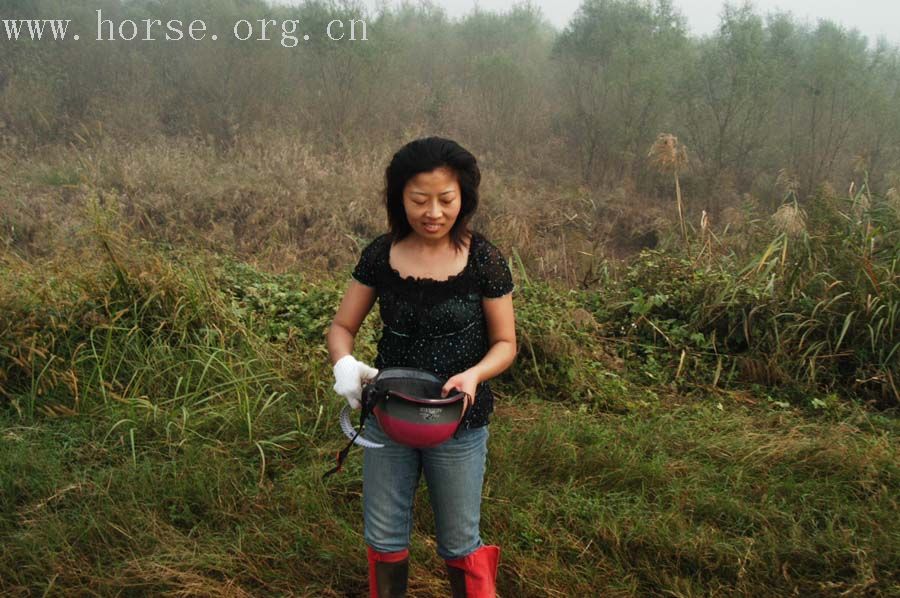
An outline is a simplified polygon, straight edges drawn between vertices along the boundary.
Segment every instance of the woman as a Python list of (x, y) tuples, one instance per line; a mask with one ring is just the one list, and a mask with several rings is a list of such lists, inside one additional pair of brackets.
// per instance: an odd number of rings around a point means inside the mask
[[(453, 387), (468, 394), (458, 435), (433, 448), (415, 449), (391, 441), (371, 415), (366, 422), (366, 438), (386, 446), (364, 451), (363, 469), (364, 536), (368, 546), (370, 597), (380, 598), (406, 595), (413, 499), (423, 470), (435, 519), (438, 554), (446, 561), (453, 597), (493, 597), (500, 547), (484, 545), (479, 532), (481, 495), (487, 447), (489, 415), (493, 409), (493, 397), (488, 381), (509, 367), (516, 356), (516, 345), (511, 273), (501, 253), (487, 239), (467, 226), (477, 207), (480, 173), (475, 157), (454, 141), (433, 136), (414, 141), (399, 149), (386, 169), (384, 199), (390, 230), (365, 246), (328, 334), (327, 342), (336, 380), (334, 389), (358, 410), (363, 380), (376, 376), (380, 368), (405, 366), (426, 369), (446, 380), (442, 390), (444, 397)], [(377, 298), (384, 327), (373, 368), (351, 357), (355, 335)]]

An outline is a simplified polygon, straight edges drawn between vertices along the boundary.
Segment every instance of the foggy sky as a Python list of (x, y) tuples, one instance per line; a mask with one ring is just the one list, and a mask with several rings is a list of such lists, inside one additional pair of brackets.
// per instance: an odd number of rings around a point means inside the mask
[[(851, 2), (844, 0), (756, 0), (753, 4), (757, 12), (764, 15), (769, 12), (790, 12), (798, 20), (814, 26), (819, 19), (827, 19), (837, 23), (847, 29), (856, 28), (869, 39), (870, 48), (879, 36), (883, 36), (894, 45), (900, 45), (900, 3), (896, 0), (855, 0)], [(686, 17), (690, 32), (697, 35), (711, 34), (715, 29), (724, 3), (716, 0), (673, 0), (674, 7)], [(457, 18), (471, 12), (476, 4), (483, 10), (502, 12), (514, 6), (513, 0), (434, 0), (434, 4), (442, 7), (451, 18)], [(564, 28), (580, 4), (580, 0), (531, 0), (532, 4), (540, 7), (545, 17), (558, 28)], [(362, 0), (372, 11), (381, 3), (394, 4), (396, 0)]]

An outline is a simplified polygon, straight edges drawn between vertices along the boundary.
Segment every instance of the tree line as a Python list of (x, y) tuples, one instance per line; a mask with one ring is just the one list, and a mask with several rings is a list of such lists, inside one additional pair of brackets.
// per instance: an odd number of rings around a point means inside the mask
[[(54, 0), (2, 0), (1, 18), (68, 18), (84, 32), (80, 40), (0, 42), (0, 135), (6, 145), (25, 152), (48, 144), (73, 141), (90, 129), (134, 143), (151, 136), (193, 136), (227, 150), (243, 135), (277, 131), (298, 136), (327, 149), (395, 142), (423, 132), (454, 136), (487, 158), (534, 174), (599, 188), (628, 182), (652, 193), (657, 182), (646, 153), (659, 132), (673, 133), (688, 150), (689, 168), (682, 182), (688, 191), (709, 198), (711, 212), (746, 192), (777, 199), (776, 189), (788, 188), (803, 200), (825, 184), (842, 185), (865, 178), (878, 193), (900, 186), (900, 55), (896, 46), (824, 20), (809, 26), (786, 14), (761, 14), (749, 6), (726, 5), (713, 35), (689, 36), (684, 18), (670, 0), (586, 0), (562, 31), (555, 29), (534, 6), (522, 3), (503, 13), (478, 10), (453, 20), (435, 3), (403, 4), (370, 13), (354, 2), (307, 1), (295, 6), (270, 5), (262, 0), (97, 0), (89, 3)], [(95, 41), (96, 10), (109, 20), (204, 19), (212, 30), (227, 31), (238, 19), (296, 19), (311, 38), (290, 49), (273, 41), (240, 41), (224, 34), (219, 41)], [(321, 34), (333, 19), (365, 19), (367, 41), (333, 41)]]

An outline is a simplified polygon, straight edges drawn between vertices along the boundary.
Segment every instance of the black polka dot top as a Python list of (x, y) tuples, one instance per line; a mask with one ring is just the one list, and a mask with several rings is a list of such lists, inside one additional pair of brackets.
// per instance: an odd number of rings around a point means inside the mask
[[(376, 289), (383, 327), (374, 368), (381, 369), (387, 367), (414, 367), (428, 370), (445, 380), (477, 364), (490, 349), (486, 321), (481, 302), (482, 298), (497, 298), (513, 291), (514, 285), (509, 267), (501, 252), (480, 233), (473, 231), (471, 239), (467, 264), (461, 272), (443, 281), (428, 278), (404, 277), (389, 265), (391, 238), (387, 232), (376, 238), (364, 248), (351, 276), (359, 282)], [(467, 411), (462, 423), (463, 428), (474, 428), (487, 425), (493, 409), (493, 397), (488, 380), (478, 386), (474, 405)]]

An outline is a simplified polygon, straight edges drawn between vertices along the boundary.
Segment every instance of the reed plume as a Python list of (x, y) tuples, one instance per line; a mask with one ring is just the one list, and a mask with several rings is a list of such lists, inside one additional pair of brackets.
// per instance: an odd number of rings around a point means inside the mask
[(658, 172), (666, 174), (670, 173), (674, 175), (676, 194), (676, 204), (683, 241), (687, 244), (687, 234), (684, 213), (684, 207), (680, 186), (679, 173), (689, 164), (685, 146), (679, 143), (676, 136), (666, 133), (660, 133), (650, 149), (648, 156)]

